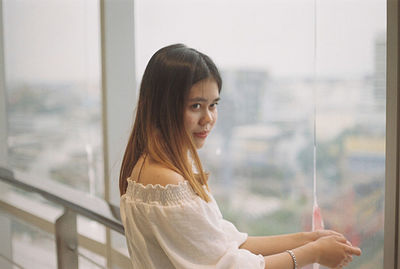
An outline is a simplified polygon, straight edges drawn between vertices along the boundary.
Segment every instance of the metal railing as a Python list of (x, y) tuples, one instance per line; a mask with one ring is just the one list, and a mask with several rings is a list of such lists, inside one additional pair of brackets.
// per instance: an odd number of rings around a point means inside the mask
[(63, 207), (64, 211), (56, 220), (54, 226), (54, 231), (56, 244), (57, 268), (62, 269), (67, 268), (69, 269), (78, 268), (78, 243), (77, 220), (77, 215), (81, 215), (97, 222), (121, 234), (124, 234), (124, 229), (120, 219), (119, 207), (112, 205), (97, 197), (91, 196), (86, 193), (48, 179), (28, 179), (13, 172), (6, 168), (0, 167), (0, 180), (17, 188), (33, 193), (39, 194), (47, 200)]

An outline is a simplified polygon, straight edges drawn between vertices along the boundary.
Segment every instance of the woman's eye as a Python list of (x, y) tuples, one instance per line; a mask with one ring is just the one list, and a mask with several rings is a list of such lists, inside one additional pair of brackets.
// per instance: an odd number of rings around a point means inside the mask
[(216, 108), (218, 104), (219, 103), (214, 103), (209, 106), (212, 108)]
[(200, 108), (200, 104), (193, 104), (191, 107), (194, 109), (199, 109)]

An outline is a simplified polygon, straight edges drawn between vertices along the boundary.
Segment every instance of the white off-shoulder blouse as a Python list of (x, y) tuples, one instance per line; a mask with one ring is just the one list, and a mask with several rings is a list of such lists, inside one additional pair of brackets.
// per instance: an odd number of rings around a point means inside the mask
[(245, 249), (239, 249), (239, 246), (247, 240), (248, 234), (239, 232), (232, 223), (224, 219), (213, 196), (208, 193), (212, 201), (207, 203), (194, 192), (188, 181), (181, 182), (177, 185), (144, 185), (128, 179), (128, 185), (126, 193), (122, 196), (120, 202), (121, 218), (124, 226), (129, 252), (134, 269), (161, 269), (180, 268), (189, 269), (193, 268), (210, 269), (255, 269), (264, 268), (264, 259), (262, 255), (256, 255)]

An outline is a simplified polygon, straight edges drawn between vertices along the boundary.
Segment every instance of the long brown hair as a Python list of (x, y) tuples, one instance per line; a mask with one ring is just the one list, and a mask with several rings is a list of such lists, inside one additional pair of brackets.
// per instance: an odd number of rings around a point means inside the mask
[[(198, 195), (206, 201), (210, 200), (202, 185), (208, 188), (207, 176), (203, 170), (196, 148), (190, 135), (185, 131), (183, 118), (185, 98), (194, 84), (204, 79), (211, 78), (215, 80), (220, 91), (223, 84), (217, 67), (207, 55), (181, 44), (175, 44), (159, 49), (151, 58), (145, 70), (142, 80), (134, 125), (124, 155), (121, 168), (119, 181), (120, 195), (124, 194), (128, 185), (127, 179), (131, 174), (134, 167), (142, 154), (146, 153), (153, 159), (168, 168), (180, 174), (187, 180)], [(191, 158), (192, 158), (199, 174), (193, 172)]]

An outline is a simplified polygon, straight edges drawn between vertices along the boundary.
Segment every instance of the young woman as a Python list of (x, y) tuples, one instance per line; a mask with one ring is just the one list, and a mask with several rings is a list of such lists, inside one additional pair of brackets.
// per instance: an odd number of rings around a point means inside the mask
[(154, 269), (185, 268), (241, 268), (245, 269), (256, 268), (276, 269), (281, 268), (299, 268), (308, 264), (317, 263), (333, 268), (340, 268), (348, 264), (352, 259), (352, 255), (361, 255), (360, 249), (351, 245), (342, 234), (332, 231), (307, 232), (275, 236), (249, 236), (238, 231), (232, 223), (224, 219), (208, 187), (208, 176), (203, 170), (197, 151), (202, 146), (217, 120), (217, 106), (222, 83), (218, 70), (212, 60), (202, 53), (181, 44), (175, 44), (161, 49), (152, 56), (143, 75), (134, 126), (128, 142), (122, 164), (119, 182), (121, 198), (121, 215), (133, 268)]

